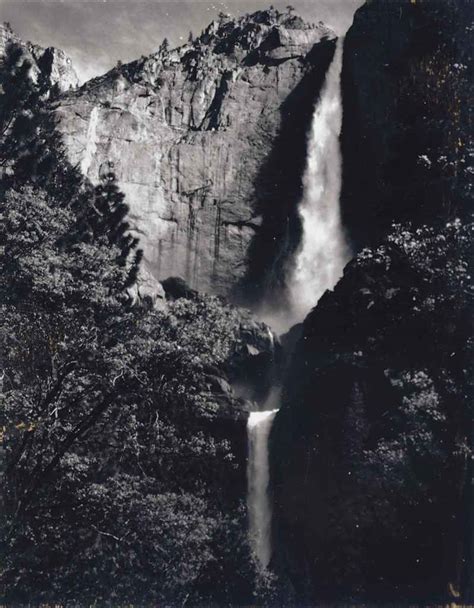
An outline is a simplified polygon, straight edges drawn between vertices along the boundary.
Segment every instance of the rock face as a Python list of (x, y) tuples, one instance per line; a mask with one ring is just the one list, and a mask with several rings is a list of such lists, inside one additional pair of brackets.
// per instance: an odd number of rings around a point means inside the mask
[(60, 91), (67, 91), (78, 86), (79, 82), (77, 75), (73, 67), (71, 59), (63, 50), (51, 47), (45, 49), (29, 42), (24, 42), (12, 29), (8, 23), (0, 24), (0, 58), (4, 53), (6, 45), (11, 41), (21, 45), (26, 50), (32, 65), (33, 73), (40, 72), (50, 80), (51, 84), (59, 86)]
[(445, 222), (450, 219), (468, 214), (473, 169), (468, 147), (472, 130), (472, 23), (474, 18), (473, 3), (460, 0), (433, 0), (429, 2), (411, 0), (372, 0), (357, 11), (352, 26), (346, 35), (342, 78), (344, 114), (341, 141), (343, 157), (343, 187), (341, 205), (345, 223), (357, 249), (380, 238), (392, 221)]
[[(275, 246), (281, 246), (297, 192), (304, 164), (305, 136), (312, 107), (334, 48), (334, 35), (322, 26), (310, 26), (297, 17), (270, 9), (236, 20), (224, 19), (212, 23), (198, 38), (175, 50), (169, 50), (164, 43), (155, 54), (117, 68), (63, 97), (57, 110), (72, 162), (80, 164), (84, 173), (94, 182), (100, 178), (102, 167), (111, 162), (130, 206), (132, 223), (141, 240), (147, 270), (158, 280), (180, 275), (193, 288), (228, 295), (253, 266), (252, 254), (259, 251), (259, 240), (265, 242), (265, 254), (258, 257), (253, 282), (263, 280), (262, 259), (275, 260)], [(299, 145), (275, 148), (283, 136)], [(278, 220), (272, 215), (279, 204)]]

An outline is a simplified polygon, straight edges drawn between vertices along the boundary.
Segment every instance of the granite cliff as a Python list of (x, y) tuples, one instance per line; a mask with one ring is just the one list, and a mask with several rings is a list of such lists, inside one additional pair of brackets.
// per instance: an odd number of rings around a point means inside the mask
[(314, 102), (334, 49), (334, 34), (322, 25), (310, 25), (295, 16), (271, 9), (233, 20), (225, 17), (213, 22), (200, 36), (173, 51), (164, 43), (156, 53), (115, 69), (62, 97), (57, 112), (72, 161), (94, 182), (112, 165), (131, 210), (131, 220), (143, 246), (146, 270), (158, 280), (180, 275), (194, 288), (228, 295), (242, 282), (251, 291), (261, 289), (275, 260), (291, 249), (291, 240), (297, 240), (298, 224), (295, 208), (304, 164), (306, 133)]
[(21, 45), (25, 50), (28, 57), (32, 64), (33, 74), (41, 73), (48, 78), (52, 85), (57, 85), (60, 91), (66, 91), (79, 85), (79, 80), (72, 64), (71, 59), (63, 50), (53, 47), (44, 48), (30, 42), (24, 42), (12, 29), (9, 23), (0, 24), (0, 57), (3, 56), (6, 46), (10, 41)]

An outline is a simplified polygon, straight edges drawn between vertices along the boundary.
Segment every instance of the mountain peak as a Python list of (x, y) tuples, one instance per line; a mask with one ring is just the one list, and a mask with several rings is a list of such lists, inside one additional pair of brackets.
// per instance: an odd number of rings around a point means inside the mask
[[(195, 44), (206, 44), (212, 47), (214, 52), (238, 56), (257, 49), (264, 43), (264, 51), (272, 50), (278, 46), (284, 46), (284, 41), (294, 44), (314, 44), (324, 38), (331, 38), (336, 35), (321, 22), (317, 24), (307, 22), (291, 11), (284, 13), (274, 8), (264, 9), (237, 18), (221, 13), (218, 19), (211, 22), (201, 35), (196, 39)], [(286, 35), (281, 36), (284, 31)]]
[(322, 23), (309, 23), (291, 11), (281, 12), (274, 7), (237, 17), (222, 13), (214, 20), (198, 35), (179, 47), (171, 49), (165, 39), (156, 52), (126, 64), (120, 63), (106, 74), (93, 79), (84, 85), (88, 89), (95, 90), (103, 85), (108, 86), (111, 80), (116, 81), (119, 87), (126, 87), (131, 83), (149, 84), (159, 87), (167, 71), (181, 68), (191, 80), (203, 78), (206, 72), (217, 70), (221, 73), (259, 64), (263, 66), (277, 66), (289, 60), (306, 57), (314, 45), (322, 41), (336, 38), (336, 33)]

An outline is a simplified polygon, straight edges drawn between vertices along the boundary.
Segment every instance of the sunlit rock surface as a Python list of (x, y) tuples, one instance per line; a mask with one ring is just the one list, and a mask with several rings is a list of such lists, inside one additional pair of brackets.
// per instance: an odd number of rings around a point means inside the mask
[(131, 210), (131, 221), (141, 240), (146, 268), (158, 280), (180, 275), (193, 288), (227, 295), (245, 274), (248, 266), (248, 248), (261, 226), (262, 218), (256, 207), (256, 183), (271, 153), (282, 122), (281, 106), (307, 73), (315, 69), (314, 45), (335, 36), (323, 26), (307, 24), (297, 17), (270, 9), (235, 20), (225, 18), (211, 24), (200, 36), (178, 49), (170, 50), (163, 45), (156, 53), (115, 69), (63, 97), (57, 111), (72, 161), (95, 183), (100, 178), (101, 168), (111, 161)]

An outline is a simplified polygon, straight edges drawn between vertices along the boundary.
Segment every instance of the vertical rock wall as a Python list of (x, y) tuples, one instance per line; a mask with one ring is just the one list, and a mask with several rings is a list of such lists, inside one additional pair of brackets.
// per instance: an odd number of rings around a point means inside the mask
[[(155, 54), (114, 70), (64, 97), (57, 110), (72, 162), (80, 164), (85, 174), (96, 183), (105, 165), (112, 164), (131, 210), (131, 221), (144, 249), (146, 267), (158, 280), (178, 274), (196, 288), (222, 294), (229, 294), (248, 272), (253, 245), (263, 231), (271, 252), (279, 230), (269, 227), (263, 208), (281, 205), (288, 212), (288, 199), (284, 190), (276, 197), (261, 190), (259, 179), (268, 162), (277, 175), (272, 185), (284, 179), (285, 167), (271, 156), (287, 121), (298, 119), (298, 133), (303, 136), (308, 125), (302, 123), (295, 103), (287, 110), (288, 99), (306, 80), (305, 91), (310, 93), (307, 105), (314, 103), (332, 50), (333, 33), (321, 26), (310, 26), (298, 18), (268, 10), (234, 21), (214, 22), (194, 41), (176, 50), (161, 49)], [(301, 175), (299, 165), (296, 171), (290, 170), (291, 187), (297, 190)], [(302, 153), (286, 149), (285, 155)], [(286, 216), (279, 223), (287, 224)]]

